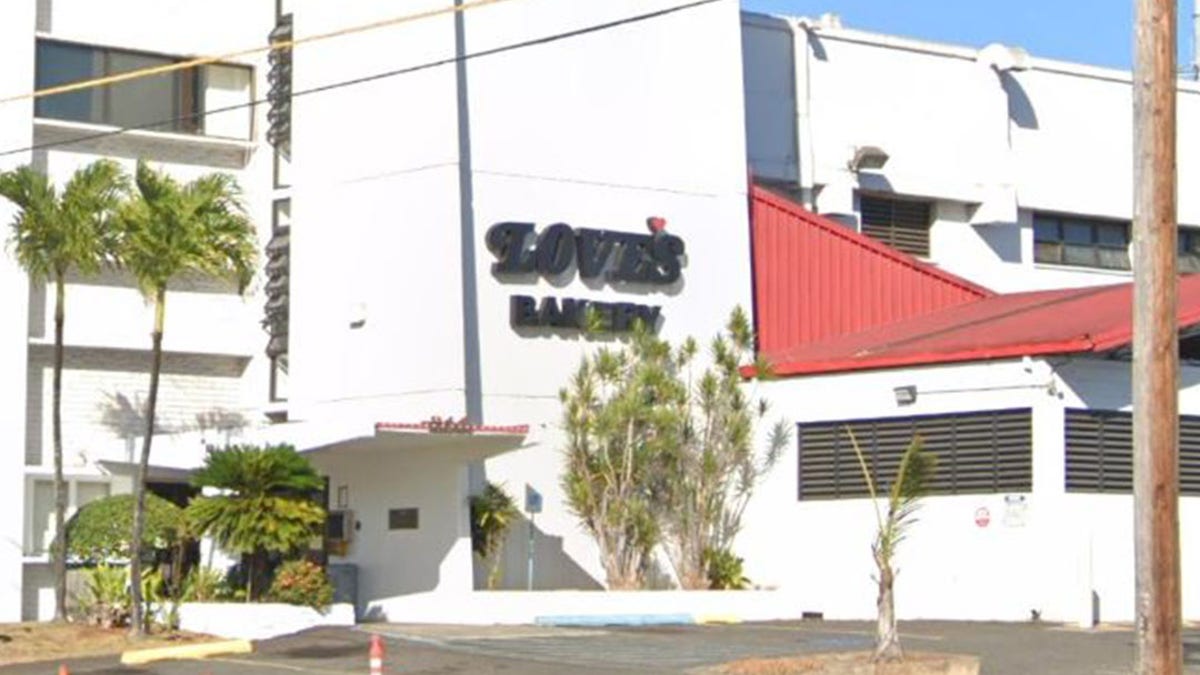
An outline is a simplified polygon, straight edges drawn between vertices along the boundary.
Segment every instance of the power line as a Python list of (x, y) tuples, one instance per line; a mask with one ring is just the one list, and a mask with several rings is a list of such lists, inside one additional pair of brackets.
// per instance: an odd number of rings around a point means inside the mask
[[(696, 0), (688, 3), (568, 31), (462, 55), (432, 61), (292, 92), (291, 98), (329, 91), (346, 87), (413, 73), (455, 63), (494, 55), (519, 49), (547, 44), (645, 21), (714, 3), (723, 0)], [(269, 97), (250, 101), (136, 125), (127, 126), (61, 141), (53, 141), (0, 152), (0, 157), (79, 143), (172, 124), (269, 103)]]
[(269, 51), (290, 49), (298, 45), (416, 21), (441, 15), (467, 11), (510, 0), (470, 0), (461, 4), (383, 20), (296, 39), (274, 41), (265, 46), (260, 46), (212, 56), (198, 57), (193, 59), (128, 71), (121, 73), (59, 85), (0, 99), (1, 104), (82, 90), (202, 66)]

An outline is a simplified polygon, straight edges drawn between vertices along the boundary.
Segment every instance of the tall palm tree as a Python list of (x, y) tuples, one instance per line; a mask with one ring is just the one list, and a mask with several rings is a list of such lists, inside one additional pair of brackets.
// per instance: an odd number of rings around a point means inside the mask
[(113, 239), (110, 220), (127, 190), (128, 180), (118, 164), (108, 160), (100, 160), (76, 171), (60, 195), (44, 174), (25, 166), (0, 174), (0, 194), (19, 208), (11, 224), (11, 245), (17, 259), (34, 283), (55, 282), (55, 338), (53, 372), (52, 424), (55, 500), (54, 518), (57, 541), (52, 548), (55, 589), (55, 620), (60, 621), (66, 618), (66, 549), (64, 522), (67, 505), (67, 490), (63, 475), (61, 400), (64, 353), (63, 335), (65, 322), (65, 280), (68, 273), (95, 274), (111, 257)]
[(211, 487), (221, 490), (220, 495), (197, 497), (188, 505), (188, 516), (195, 530), (210, 536), (223, 548), (244, 554), (248, 602), (263, 590), (254, 584), (256, 576), (262, 576), (265, 554), (269, 552), (288, 554), (296, 551), (312, 539), (325, 519), (325, 510), (312, 498), (315, 492), (322, 489), (324, 483), (308, 459), (287, 444), (263, 447), (237, 446), (208, 453), (202, 468), (193, 475), (192, 484), (197, 487)]
[[(144, 524), (145, 482), (153, 436), (162, 357), (162, 344), (168, 285), (186, 274), (199, 274), (236, 282), (239, 293), (243, 293), (253, 277), (257, 261), (257, 238), (242, 202), (240, 188), (231, 176), (224, 174), (207, 174), (185, 185), (139, 160), (135, 177), (136, 195), (119, 212), (120, 235), (119, 256), (121, 264), (132, 273), (144, 293), (154, 304), (155, 312), (152, 336), (152, 357), (144, 439), (134, 485), (135, 496), (132, 541), (141, 542)], [(133, 601), (133, 630), (136, 635), (144, 634), (140, 585), (141, 560), (139, 555), (132, 555), (131, 562)]]

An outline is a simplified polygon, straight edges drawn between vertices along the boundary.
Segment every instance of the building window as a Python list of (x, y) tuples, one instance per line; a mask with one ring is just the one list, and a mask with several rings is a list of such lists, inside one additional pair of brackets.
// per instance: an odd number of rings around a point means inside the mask
[(888, 486), (894, 481), (901, 457), (913, 438), (919, 436), (926, 450), (938, 457), (937, 470), (929, 488), (932, 494), (969, 494), (1031, 491), (1032, 485), (1032, 450), (1031, 409), (1026, 408), (932, 415), (798, 424), (799, 462), (798, 496), (800, 500), (866, 497), (869, 493), (847, 429), (852, 431), (879, 487)]
[(1200, 272), (1200, 228), (1190, 227), (1179, 227), (1178, 232), (1178, 272), (1183, 273), (1193, 273)]
[[(1071, 492), (1131, 494), (1132, 490), (1132, 413), (1121, 411), (1078, 409), (1067, 409), (1065, 417), (1066, 474), (1066, 491)], [(1181, 416), (1179, 418), (1179, 451), (1180, 495), (1200, 496), (1200, 416)]]
[(1120, 221), (1113, 221), (1037, 213), (1034, 217), (1035, 262), (1109, 269), (1129, 270), (1130, 266), (1128, 250), (1129, 240), (1129, 223)]
[(931, 222), (932, 204), (928, 201), (887, 198), (869, 195), (860, 195), (859, 199), (861, 219), (861, 232), (903, 252), (922, 257), (928, 257), (930, 252), (929, 235)]
[[(55, 493), (53, 480), (38, 478), (31, 481), (27, 499), (31, 501), (28, 511), (31, 520), (26, 543), (26, 553), (30, 555), (44, 555), (57, 535), (54, 526)], [(67, 519), (80, 508), (93, 501), (109, 496), (110, 490), (109, 483), (103, 481), (67, 480)]]
[[(96, 87), (38, 98), (35, 102), (35, 117), (123, 127), (244, 139), (250, 139), (252, 112), (249, 106), (226, 111), (221, 109), (251, 102), (252, 71), (249, 67), (231, 64), (211, 64)], [(35, 84), (38, 90), (70, 83), (180, 62), (179, 58), (142, 52), (98, 47), (51, 40), (38, 40), (36, 48)]]

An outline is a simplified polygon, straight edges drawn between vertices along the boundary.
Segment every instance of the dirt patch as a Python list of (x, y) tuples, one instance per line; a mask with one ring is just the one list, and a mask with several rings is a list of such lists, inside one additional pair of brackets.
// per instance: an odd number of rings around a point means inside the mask
[(978, 675), (980, 666), (978, 658), (971, 656), (914, 652), (906, 654), (903, 662), (876, 664), (872, 663), (870, 652), (853, 652), (849, 653), (817, 654), (792, 657), (743, 659), (700, 672), (727, 675), (788, 675), (799, 674), (822, 675)]
[(212, 641), (211, 637), (201, 635), (178, 633), (155, 634), (136, 641), (129, 638), (127, 628), (107, 629), (96, 626), (80, 624), (22, 623), (18, 624), (0, 624), (0, 665), (68, 658), (114, 654), (135, 648), (149, 648)]

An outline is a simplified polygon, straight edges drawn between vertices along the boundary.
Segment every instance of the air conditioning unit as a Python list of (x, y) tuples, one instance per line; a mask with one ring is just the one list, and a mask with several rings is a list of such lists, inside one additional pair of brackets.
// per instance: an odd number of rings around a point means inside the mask
[(334, 510), (329, 511), (326, 524), (326, 537), (330, 542), (337, 543), (349, 542), (352, 540), (355, 527), (355, 521), (353, 512), (349, 510)]

